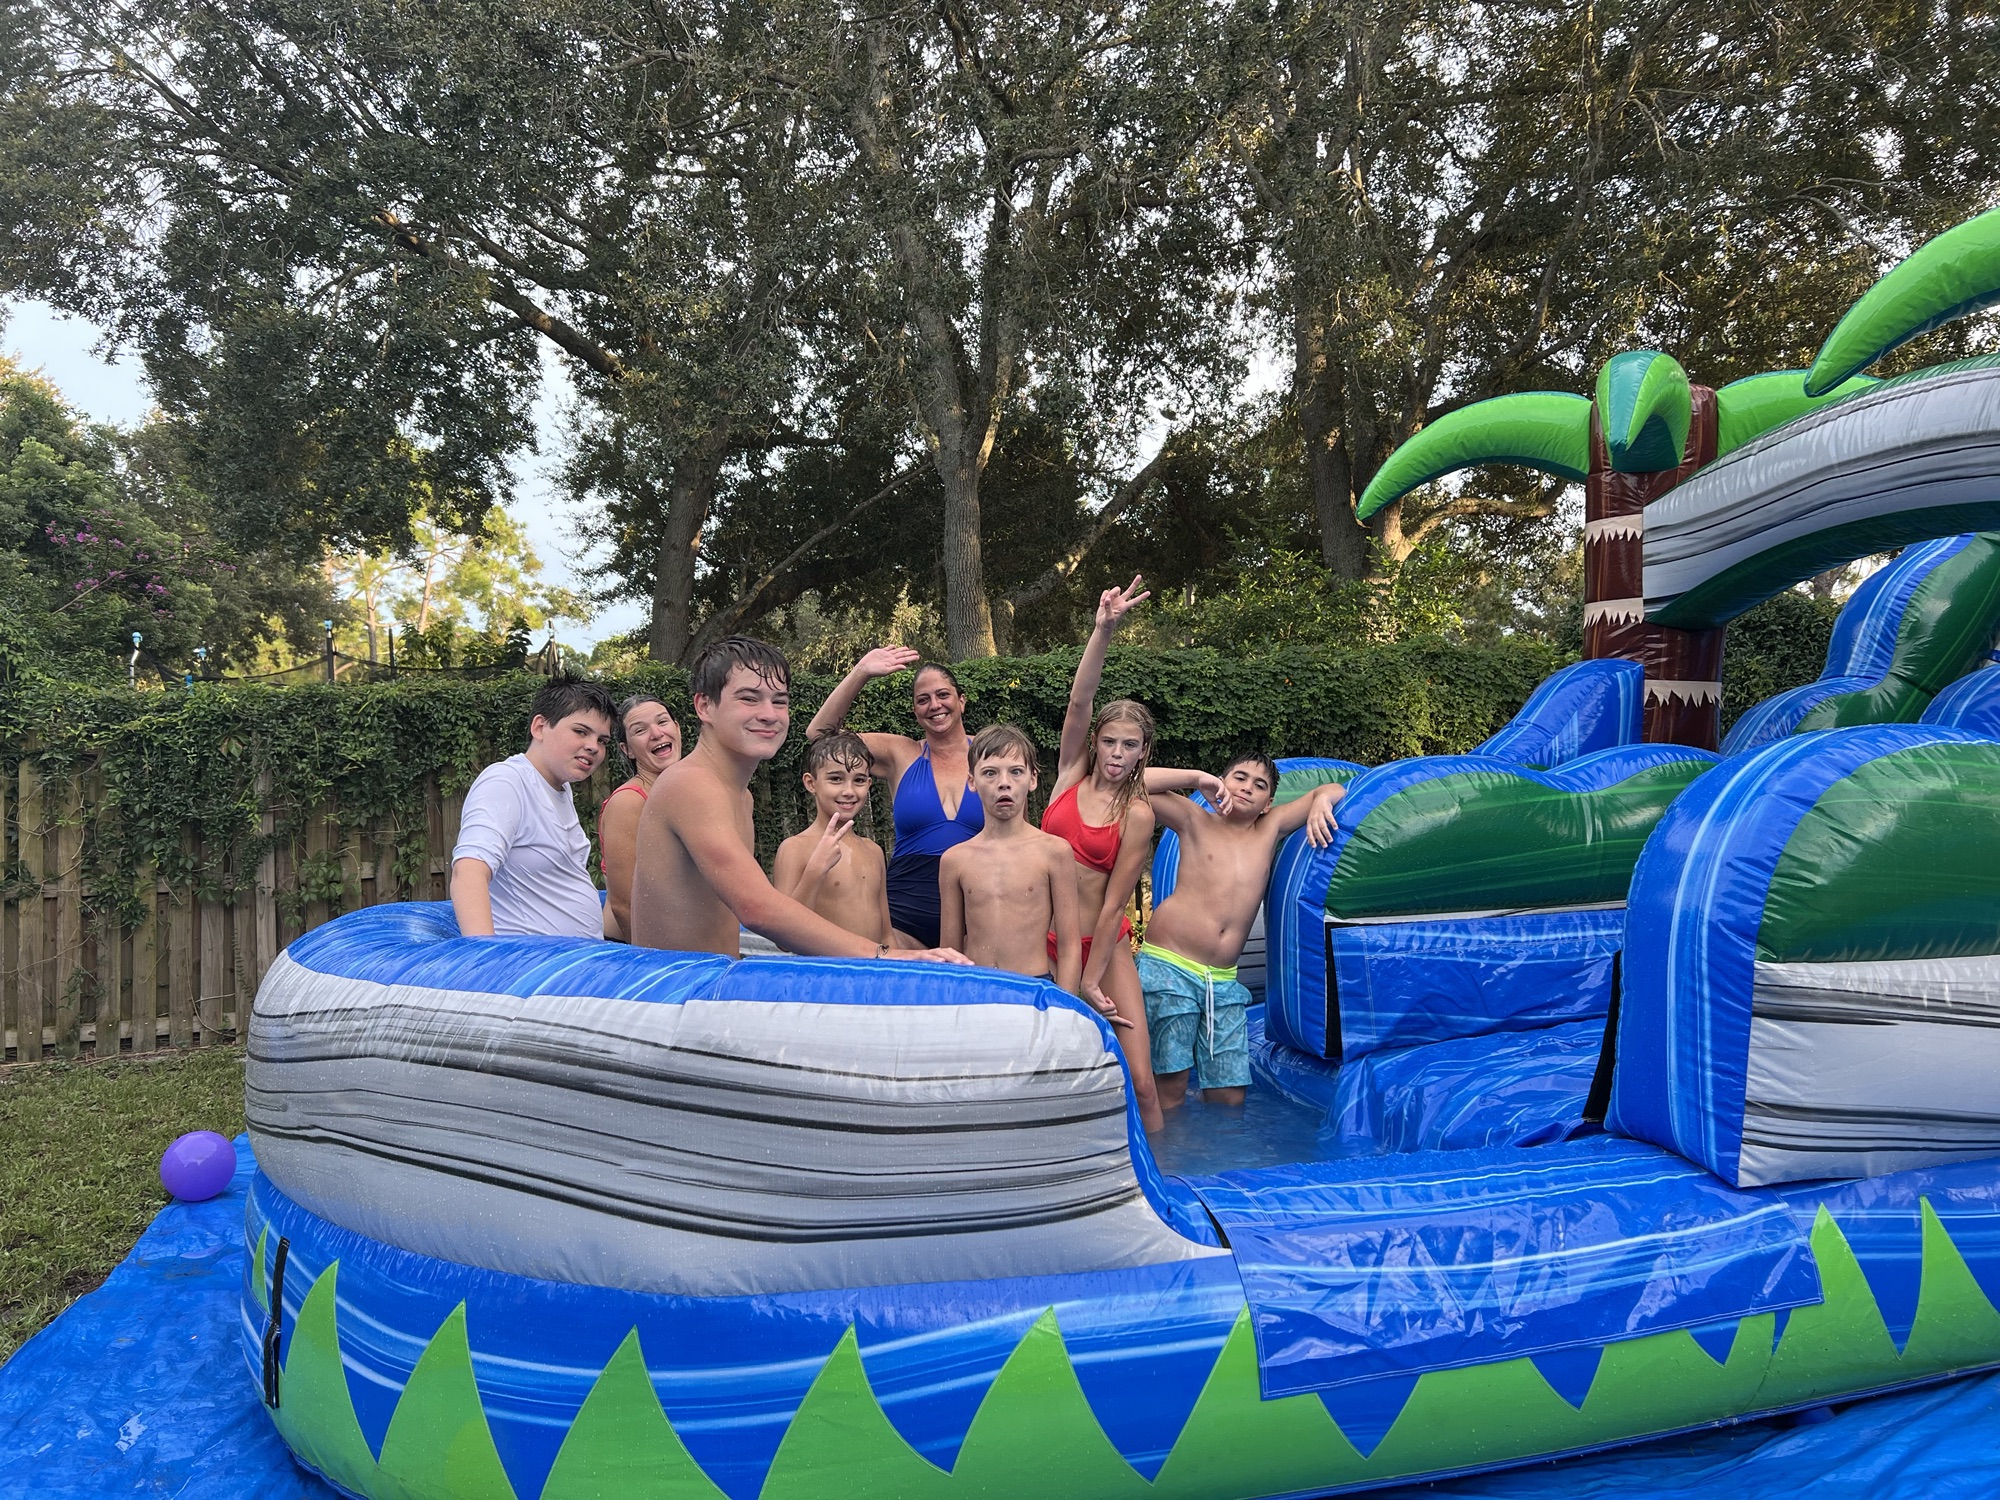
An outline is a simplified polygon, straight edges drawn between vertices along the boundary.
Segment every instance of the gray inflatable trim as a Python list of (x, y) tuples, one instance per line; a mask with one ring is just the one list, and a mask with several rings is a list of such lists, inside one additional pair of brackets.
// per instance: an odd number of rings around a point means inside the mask
[(1945, 959), (1756, 965), (1746, 1083), (1746, 1108), (1737, 1186), (1755, 1186), (1815, 1178), (1875, 1175), (2000, 1153), (2000, 955)]
[(726, 1295), (1103, 1270), (1223, 1253), (1184, 1239), (1160, 1219), (1140, 1191), (1128, 1148), (1124, 1073), (1089, 1017), (1023, 1005), (842, 1005), (715, 999), (668, 1005), (606, 998), (482, 994), (379, 983), (317, 973), (282, 955), (262, 986), (251, 1018), (246, 1094), (250, 1132), (264, 1173), (300, 1205), (345, 1228), (417, 1253), (525, 1276), (662, 1293)]
[[(1900, 542), (2000, 526), (2000, 362), (1978, 361), (1887, 384), (1790, 422), (1699, 472), (1644, 511), (1644, 593), (1648, 615), (1656, 615), (1682, 596), (1765, 553), (1803, 550), (1812, 535), (1905, 515), (1915, 531)], [(1802, 578), (1844, 560), (1801, 562)], [(1942, 512), (1930, 526), (1924, 512)], [(1878, 549), (1872, 541), (1854, 556)], [(1675, 619), (1676, 624), (1721, 623)]]

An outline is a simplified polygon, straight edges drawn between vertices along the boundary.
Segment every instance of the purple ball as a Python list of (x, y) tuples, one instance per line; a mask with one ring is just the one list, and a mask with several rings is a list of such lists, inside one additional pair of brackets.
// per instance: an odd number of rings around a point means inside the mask
[(159, 1169), (159, 1180), (170, 1194), (181, 1201), (198, 1202), (214, 1198), (228, 1187), (235, 1173), (237, 1161), (234, 1145), (228, 1138), (214, 1131), (201, 1130), (185, 1134), (174, 1141), (163, 1154)]

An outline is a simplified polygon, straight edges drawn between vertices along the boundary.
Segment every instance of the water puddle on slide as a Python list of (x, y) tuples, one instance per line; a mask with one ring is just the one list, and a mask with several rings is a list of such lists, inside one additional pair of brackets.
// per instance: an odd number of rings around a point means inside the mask
[(1323, 1114), (1319, 1109), (1300, 1105), (1270, 1087), (1252, 1086), (1243, 1108), (1205, 1104), (1193, 1092), (1182, 1108), (1168, 1113), (1163, 1129), (1148, 1139), (1159, 1170), (1169, 1175), (1196, 1176), (1320, 1159), (1327, 1154), (1318, 1143)]

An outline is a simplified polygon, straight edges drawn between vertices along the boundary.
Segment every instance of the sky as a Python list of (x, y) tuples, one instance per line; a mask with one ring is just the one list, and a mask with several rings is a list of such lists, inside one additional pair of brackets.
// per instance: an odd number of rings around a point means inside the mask
[[(29, 301), (7, 302), (5, 328), (0, 330), (0, 349), (28, 369), (39, 369), (77, 410), (93, 420), (127, 427), (144, 421), (151, 407), (150, 392), (136, 355), (109, 356), (102, 350), (103, 330), (86, 321), (61, 315), (43, 303)], [(578, 507), (550, 482), (549, 473), (560, 445), (560, 377), (546, 374), (533, 414), (543, 452), (524, 456), (515, 463), (518, 501), (509, 509), (525, 530), (549, 582), (587, 591), (598, 578), (572, 534)], [(631, 600), (603, 609), (588, 626), (564, 621), (559, 634), (567, 645), (586, 648), (607, 637), (632, 630), (646, 622), (646, 606)]]

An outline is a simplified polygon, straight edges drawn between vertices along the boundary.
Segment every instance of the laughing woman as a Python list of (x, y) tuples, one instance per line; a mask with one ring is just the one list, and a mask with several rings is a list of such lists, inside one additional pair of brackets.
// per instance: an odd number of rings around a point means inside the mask
[(916, 666), (911, 705), (924, 737), (920, 740), (892, 733), (862, 733), (877, 774), (885, 776), (891, 785), (895, 846), (886, 871), (892, 927), (913, 948), (937, 947), (940, 929), (939, 863), (945, 851), (973, 837), (983, 826), (983, 808), (969, 786), (968, 738), (964, 725), (965, 699), (951, 670), (935, 663), (919, 663), (917, 651), (888, 645), (866, 653), (836, 686), (806, 729), (810, 741), (838, 731), (868, 681)]
[(624, 941), (630, 930), (630, 908), (637, 830), (647, 797), (658, 775), (681, 757), (682, 731), (665, 705), (655, 697), (639, 693), (621, 702), (613, 734), (636, 774), (612, 791), (600, 807), (598, 825), (602, 867), (608, 894), (604, 909), (604, 935), (613, 941)]
[(1076, 670), (1064, 720), (1054, 792), (1041, 824), (1044, 832), (1066, 839), (1073, 849), (1084, 925), (1082, 994), (1117, 1026), (1144, 1127), (1157, 1130), (1163, 1121), (1153, 1074), (1144, 998), (1129, 941), (1133, 928), (1125, 912), (1150, 853), (1155, 818), (1144, 792), (1144, 777), (1155, 739), (1151, 712), (1133, 699), (1117, 699), (1092, 716), (1108, 645), (1125, 615), (1148, 596), (1136, 575), (1129, 588), (1103, 591), (1091, 635)]

